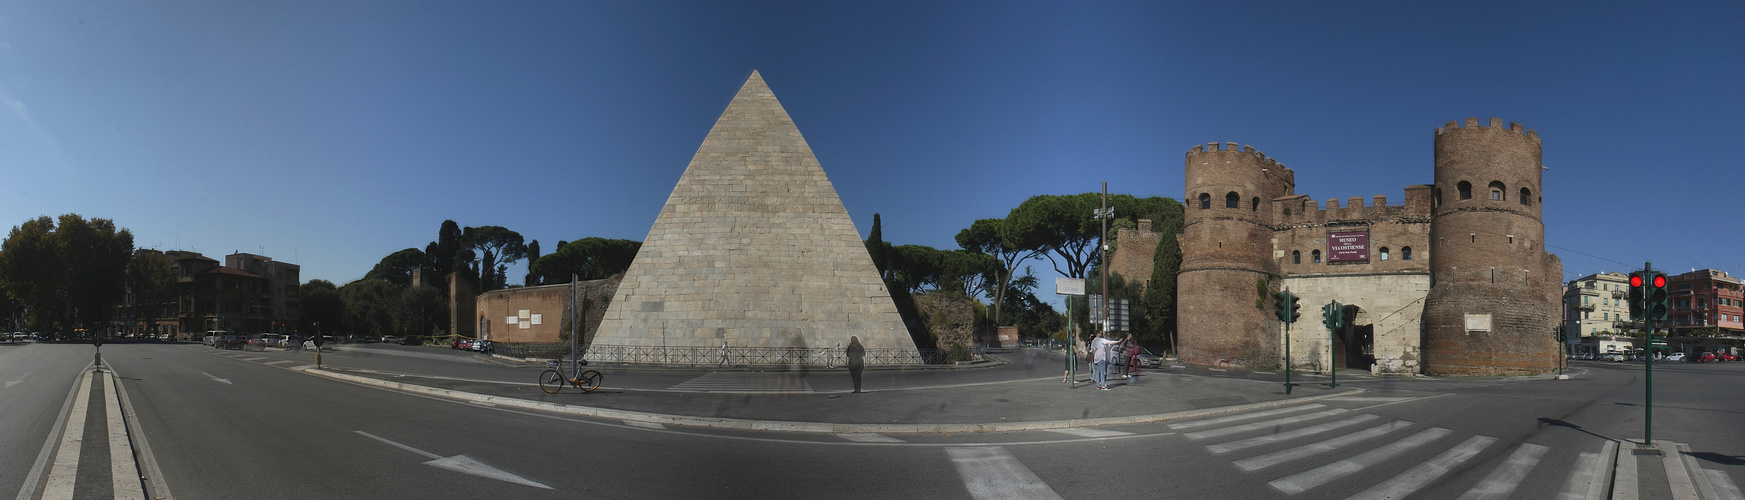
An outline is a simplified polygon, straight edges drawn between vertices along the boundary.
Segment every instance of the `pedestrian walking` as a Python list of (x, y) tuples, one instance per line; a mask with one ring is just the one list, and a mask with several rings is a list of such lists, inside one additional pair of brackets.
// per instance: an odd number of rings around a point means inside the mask
[(862, 373), (864, 369), (864, 363), (865, 349), (859, 341), (857, 336), (851, 336), (851, 341), (846, 350), (846, 355), (848, 359), (848, 367), (852, 378), (854, 389), (853, 393), (861, 393), (862, 381)]
[(1099, 332), (1091, 342), (1090, 350), (1093, 357), (1092, 374), (1099, 390), (1110, 390), (1107, 384), (1107, 372), (1111, 342), (1107, 339), (1104, 333)]
[(1126, 369), (1129, 376), (1138, 376), (1140, 371), (1139, 360), (1140, 347), (1134, 336), (1129, 335), (1127, 339), (1126, 348)]

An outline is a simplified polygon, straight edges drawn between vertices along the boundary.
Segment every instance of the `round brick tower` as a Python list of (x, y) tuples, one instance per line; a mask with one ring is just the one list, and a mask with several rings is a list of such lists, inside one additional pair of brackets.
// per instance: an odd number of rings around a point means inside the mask
[(1216, 142), (1196, 147), (1186, 153), (1186, 206), (1181, 237), (1182, 259), (1178, 276), (1178, 350), (1184, 361), (1199, 364), (1230, 363), (1264, 370), (1282, 366), (1280, 328), (1271, 303), (1256, 290), (1278, 278), (1279, 272), (1272, 255), (1271, 200), (1294, 192), (1294, 172), (1250, 147), (1237, 150), (1235, 142), (1221, 150)]
[(1434, 375), (1536, 374), (1555, 369), (1560, 355), (1552, 336), (1559, 314), (1556, 288), (1561, 279), (1561, 265), (1544, 248), (1544, 226), (1541, 218), (1542, 148), (1538, 135), (1512, 123), (1505, 129), (1500, 119), (1491, 118), (1489, 126), (1480, 126), (1477, 118), (1468, 118), (1463, 128), (1452, 121), (1435, 132), (1430, 253), (1432, 284), (1423, 312), (1425, 372)]

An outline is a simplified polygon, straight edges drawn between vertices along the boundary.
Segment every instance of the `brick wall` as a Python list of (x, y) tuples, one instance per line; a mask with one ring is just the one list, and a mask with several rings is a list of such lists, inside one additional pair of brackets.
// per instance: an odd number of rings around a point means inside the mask
[(1137, 229), (1121, 229), (1116, 232), (1116, 248), (1110, 257), (1110, 271), (1121, 276), (1129, 282), (1147, 282), (1153, 273), (1156, 247), (1160, 242), (1162, 235), (1152, 231), (1152, 221), (1140, 218)]
[[(563, 340), (569, 284), (564, 284), (502, 289), (487, 292), (476, 297), (476, 316), (485, 318), (487, 327), (478, 337), (500, 342), (519, 343), (555, 343)], [(610, 301), (622, 278), (622, 274), (607, 279), (581, 282), (580, 286), (584, 297), (590, 300), (583, 325), (584, 329), (583, 343), (590, 342)], [(508, 322), (511, 316), (516, 317), (515, 323)], [(525, 322), (521, 314), (524, 310), (527, 314)], [(536, 314), (539, 320), (536, 324), (532, 321)]]

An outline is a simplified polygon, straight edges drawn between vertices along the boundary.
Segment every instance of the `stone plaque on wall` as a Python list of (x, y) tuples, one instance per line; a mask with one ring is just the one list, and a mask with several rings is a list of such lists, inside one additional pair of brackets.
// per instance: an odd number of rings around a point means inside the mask
[(1468, 333), (1488, 333), (1491, 329), (1491, 322), (1492, 316), (1489, 314), (1465, 314), (1465, 328)]

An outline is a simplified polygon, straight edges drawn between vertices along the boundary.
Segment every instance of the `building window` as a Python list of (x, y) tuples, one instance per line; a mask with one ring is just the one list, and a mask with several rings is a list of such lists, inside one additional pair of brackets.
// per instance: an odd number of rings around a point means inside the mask
[(1300, 251), (1292, 251), (1292, 256), (1293, 264), (1301, 264), (1301, 255)]
[(1606, 320), (1609, 321), (1610, 319), (1609, 317), (1609, 313), (1602, 313), (1602, 320)]
[(1201, 193), (1199, 196), (1199, 208), (1204, 209), (1210, 209), (1210, 197), (1209, 193)]
[(1239, 208), (1239, 196), (1236, 192), (1232, 191), (1226, 195), (1226, 208)]
[(1504, 201), (1504, 193), (1505, 188), (1504, 184), (1499, 181), (1492, 181), (1489, 185), (1490, 195), (1490, 199), (1494, 201)]
[(1321, 253), (1317, 250), (1313, 250), (1311, 256), (1312, 254), (1312, 263), (1321, 263)]
[(1530, 189), (1524, 187), (1520, 189), (1519, 197), (1519, 201), (1521, 205), (1527, 206), (1531, 206), (1531, 193)]
[(1381, 247), (1379, 251), (1379, 258), (1381, 261), (1385, 261), (1389, 260), (1390, 254), (1388, 247)]
[(1457, 186), (1459, 199), (1464, 200), (1471, 199), (1472, 195), (1472, 187), (1470, 183), (1466, 181), (1460, 181)]
[(1402, 247), (1401, 254), (1402, 252), (1402, 260), (1411, 260), (1413, 258), (1411, 249), (1408, 245), (1408, 247)]
[(1253, 197), (1251, 204), (1252, 204), (1251, 211), (1258, 211), (1258, 206), (1260, 201), (1258, 197)]
[(1440, 188), (1435, 188), (1433, 192), (1433, 207), (1439, 207), (1442, 201), (1442, 192)]

